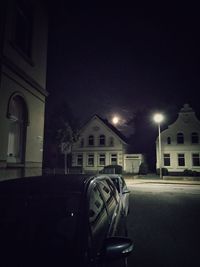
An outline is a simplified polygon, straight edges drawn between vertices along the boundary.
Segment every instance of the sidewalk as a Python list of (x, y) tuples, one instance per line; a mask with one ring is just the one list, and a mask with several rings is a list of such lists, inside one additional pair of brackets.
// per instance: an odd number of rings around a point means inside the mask
[(163, 176), (163, 179), (160, 179), (159, 176), (155, 175), (147, 175), (143, 176), (136, 175), (132, 176), (124, 176), (125, 180), (127, 185), (137, 184), (150, 183), (171, 184), (176, 184), (195, 185), (200, 185), (200, 178), (197, 182), (198, 177), (189, 177), (171, 176)]

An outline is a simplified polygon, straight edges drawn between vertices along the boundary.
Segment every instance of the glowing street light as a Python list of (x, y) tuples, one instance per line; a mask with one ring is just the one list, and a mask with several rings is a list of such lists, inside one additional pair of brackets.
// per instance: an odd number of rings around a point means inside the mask
[(160, 113), (156, 113), (158, 114), (155, 114), (153, 118), (154, 120), (158, 125), (159, 141), (159, 163), (160, 175), (160, 179), (162, 179), (162, 163), (161, 148), (161, 140), (160, 125), (163, 120), (164, 120), (164, 116)]

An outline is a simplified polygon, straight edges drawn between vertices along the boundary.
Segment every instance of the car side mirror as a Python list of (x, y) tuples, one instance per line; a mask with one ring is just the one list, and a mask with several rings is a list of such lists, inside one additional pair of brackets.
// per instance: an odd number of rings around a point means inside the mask
[(124, 237), (110, 237), (105, 240), (103, 247), (102, 255), (101, 259), (104, 260), (113, 260), (126, 257), (132, 252), (133, 248), (133, 243), (131, 239)]

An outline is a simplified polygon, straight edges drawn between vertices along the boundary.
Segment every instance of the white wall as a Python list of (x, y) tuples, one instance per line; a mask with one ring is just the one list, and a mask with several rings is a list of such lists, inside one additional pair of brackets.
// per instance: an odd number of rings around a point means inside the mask
[[(126, 148), (126, 144), (109, 128), (97, 117), (95, 116), (81, 129), (80, 134), (79, 141), (74, 144), (72, 148), (72, 152), (73, 158), (72, 165), (77, 167), (76, 159), (78, 154), (83, 154), (83, 167), (85, 171), (97, 171), (101, 170), (105, 166), (100, 166), (98, 163), (98, 158), (99, 154), (105, 154), (106, 158), (106, 166), (111, 164), (110, 158), (111, 160), (111, 154), (117, 154), (117, 164), (123, 167), (124, 163), (123, 156), (125, 152)], [(87, 154), (94, 154), (94, 166), (87, 166)], [(106, 142), (105, 146), (99, 145), (99, 135), (105, 135)], [(88, 139), (89, 135), (94, 135), (94, 146), (88, 146)], [(109, 140), (111, 136), (114, 142), (114, 146), (109, 146)], [(81, 147), (81, 141), (82, 137), (84, 140), (84, 147)]]
[[(170, 172), (181, 172), (187, 169), (193, 170), (200, 171), (200, 166), (196, 166), (196, 167), (192, 165), (192, 153), (200, 153), (200, 143), (194, 145), (191, 141), (191, 136), (192, 132), (196, 132), (199, 136), (200, 141), (200, 122), (197, 118), (193, 110), (188, 105), (184, 105), (184, 106), (180, 111), (177, 120), (165, 130), (161, 134), (161, 142), (162, 166), (167, 168)], [(163, 153), (169, 153), (171, 162), (170, 166), (164, 166), (163, 157)], [(182, 152), (185, 156), (185, 166), (178, 166), (178, 154)], [(184, 137), (184, 144), (177, 144), (177, 133), (183, 133)], [(158, 149), (158, 140), (157, 138), (156, 145), (157, 164), (156, 165), (158, 169), (160, 165)], [(171, 136), (171, 144), (167, 144), (167, 138)]]

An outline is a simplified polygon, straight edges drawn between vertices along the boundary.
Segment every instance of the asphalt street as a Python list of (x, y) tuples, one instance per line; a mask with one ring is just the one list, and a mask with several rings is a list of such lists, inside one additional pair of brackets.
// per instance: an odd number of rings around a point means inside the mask
[(169, 184), (141, 183), (139, 184), (129, 184), (128, 186), (131, 191), (130, 196), (130, 214), (128, 220), (128, 226), (129, 236), (134, 240), (134, 251), (129, 258), (129, 266), (167, 266), (200, 266), (200, 259), (199, 255), (200, 243), (200, 185)]

